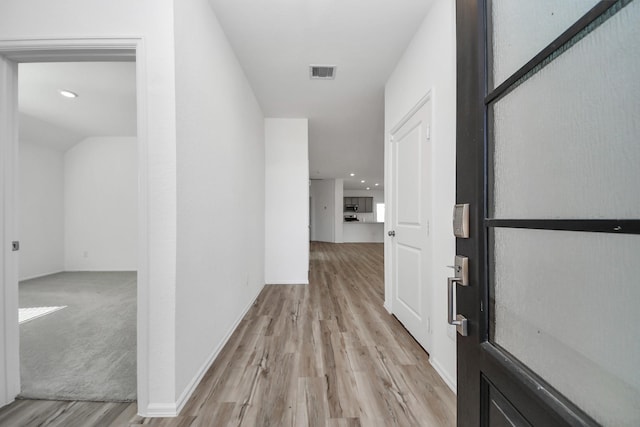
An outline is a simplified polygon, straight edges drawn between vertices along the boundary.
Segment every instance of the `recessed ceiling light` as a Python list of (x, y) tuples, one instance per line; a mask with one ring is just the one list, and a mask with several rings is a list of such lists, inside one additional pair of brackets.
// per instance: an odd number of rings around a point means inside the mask
[(60, 95), (67, 98), (77, 98), (78, 96), (78, 94), (68, 90), (59, 90)]
[(367, 182), (364, 180), (359, 181), (362, 183), (363, 183)]
[(379, 183), (375, 183), (375, 186), (379, 186)]
[(350, 175), (351, 177), (355, 176), (355, 173), (350, 173)]
[(370, 190), (370, 187), (366, 187), (366, 190)]

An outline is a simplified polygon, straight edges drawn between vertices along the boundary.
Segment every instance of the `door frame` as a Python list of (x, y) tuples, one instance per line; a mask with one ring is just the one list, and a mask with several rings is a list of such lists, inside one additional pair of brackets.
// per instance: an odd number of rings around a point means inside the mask
[(0, 207), (0, 262), (3, 267), (3, 273), (0, 277), (0, 292), (2, 296), (2, 316), (0, 320), (0, 380), (5, 386), (0, 388), (0, 407), (11, 403), (20, 392), (19, 326), (18, 319), (18, 256), (11, 249), (10, 242), (18, 239), (18, 222), (15, 216), (17, 203), (18, 141), (18, 62), (136, 61), (138, 204), (138, 252), (137, 289), (137, 400), (139, 408), (147, 408), (149, 395), (148, 380), (149, 305), (148, 238), (149, 234), (148, 213), (148, 191), (149, 183), (148, 160), (147, 101), (146, 60), (142, 38), (71, 38), (66, 39), (28, 39), (0, 41), (0, 123)]
[[(469, 212), (470, 239), (456, 239), (456, 254), (469, 257), (469, 285), (457, 289), (457, 312), (468, 317), (468, 337), (457, 336), (458, 405), (457, 420), (459, 426), (474, 426), (486, 422), (482, 408), (488, 406), (490, 389), (498, 389), (498, 399), (504, 399), (500, 392), (508, 395), (511, 402), (533, 425), (572, 425), (595, 426), (595, 421), (525, 365), (489, 341), (489, 281), (488, 236), (490, 227), (507, 227), (600, 232), (617, 232), (616, 226), (623, 224), (626, 232), (638, 234), (640, 230), (639, 220), (495, 220), (488, 217), (490, 143), (489, 138), (490, 118), (487, 105), (508, 93), (509, 89), (603, 14), (611, 7), (621, 3), (616, 0), (599, 1), (592, 9), (504, 82), (490, 92), (487, 87), (489, 53), (487, 49), (487, 35), (490, 23), (485, 14), (489, 0), (457, 0), (456, 26), (457, 30), (457, 97), (456, 203), (470, 203)], [(482, 381), (486, 372), (491, 380)]]
[[(385, 172), (385, 180), (384, 199), (385, 207), (384, 230), (384, 273), (385, 293), (384, 308), (391, 314), (393, 314), (393, 297), (395, 289), (394, 284), (393, 266), (395, 261), (395, 257), (393, 252), (393, 239), (387, 234), (392, 228), (394, 219), (395, 205), (395, 198), (394, 184), (392, 176), (395, 158), (393, 150), (393, 136), (425, 105), (430, 101), (432, 102), (431, 115), (431, 135), (435, 135), (433, 129), (435, 125), (433, 121), (435, 107), (434, 102), (433, 89), (429, 89), (418, 101), (391, 129), (387, 134), (385, 141), (385, 159), (389, 159)], [(431, 296), (430, 301), (433, 301), (433, 287), (428, 290)], [(433, 190), (430, 195), (432, 199), (429, 203), (433, 203)], [(433, 265), (433, 251), (431, 251), (431, 262)], [(430, 313), (433, 314), (433, 305), (429, 309)], [(432, 332), (429, 331), (430, 341), (432, 341)], [(432, 168), (430, 168), (430, 174), (432, 174)], [(431, 159), (433, 162), (433, 154)]]

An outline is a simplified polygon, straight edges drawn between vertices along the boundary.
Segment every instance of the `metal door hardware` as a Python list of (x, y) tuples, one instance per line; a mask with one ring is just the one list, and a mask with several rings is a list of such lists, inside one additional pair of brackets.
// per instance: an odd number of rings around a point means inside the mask
[(456, 255), (454, 261), (454, 266), (446, 266), (453, 269), (454, 269), (454, 278), (460, 279), (460, 284), (463, 286), (468, 286), (468, 258), (463, 256)]
[(396, 235), (395, 231), (393, 230), (389, 231), (388, 232), (388, 236), (393, 237)]
[(448, 266), (454, 269), (455, 273), (455, 277), (448, 277), (448, 323), (451, 325), (455, 325), (458, 333), (463, 336), (468, 336), (468, 320), (463, 316), (457, 313), (457, 309), (454, 303), (456, 285), (467, 286), (469, 285), (468, 278), (468, 257), (456, 256), (454, 266)]
[(453, 228), (454, 236), (458, 238), (469, 238), (469, 204), (457, 204), (454, 206), (453, 217)]
[(19, 251), (20, 247), (20, 242), (18, 241), (13, 241), (12, 244), (12, 251)]

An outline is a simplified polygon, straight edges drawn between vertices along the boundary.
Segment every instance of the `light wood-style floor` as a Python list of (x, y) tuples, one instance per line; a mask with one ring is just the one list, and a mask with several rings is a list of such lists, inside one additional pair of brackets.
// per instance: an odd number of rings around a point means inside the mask
[(135, 404), (78, 402), (18, 401), (0, 411), (0, 426), (135, 426), (139, 425), (171, 427), (276, 426), (320, 426), (331, 427), (364, 426), (455, 426), (456, 403), (454, 395), (429, 364), (427, 355), (397, 321), (383, 309), (383, 244), (334, 244), (313, 242), (311, 251), (310, 286), (274, 285), (266, 286), (178, 417), (171, 419), (152, 419), (135, 416)]

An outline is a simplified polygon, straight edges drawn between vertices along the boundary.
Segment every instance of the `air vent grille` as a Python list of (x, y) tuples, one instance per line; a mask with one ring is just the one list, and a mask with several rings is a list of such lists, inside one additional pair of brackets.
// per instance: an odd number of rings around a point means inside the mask
[(310, 78), (313, 79), (330, 80), (335, 79), (336, 66), (326, 65), (310, 65)]

